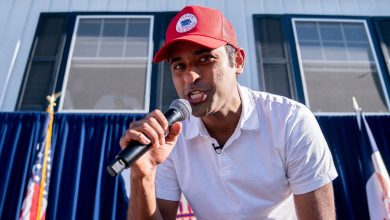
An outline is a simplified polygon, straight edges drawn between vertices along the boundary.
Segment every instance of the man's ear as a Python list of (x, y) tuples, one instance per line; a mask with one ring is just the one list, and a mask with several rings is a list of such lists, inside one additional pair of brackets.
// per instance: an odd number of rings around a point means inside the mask
[(239, 75), (239, 74), (243, 73), (245, 62), (245, 50), (244, 52), (243, 48), (240, 48), (236, 50), (235, 55), (235, 62), (236, 74)]

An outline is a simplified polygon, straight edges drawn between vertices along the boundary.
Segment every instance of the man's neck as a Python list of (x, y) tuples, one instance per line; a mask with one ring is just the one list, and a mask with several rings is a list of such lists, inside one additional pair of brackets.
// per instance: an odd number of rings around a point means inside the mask
[(236, 109), (233, 109), (225, 114), (218, 114), (210, 115), (206, 117), (203, 117), (202, 120), (211, 137), (215, 138), (218, 142), (219, 145), (224, 145), (234, 132), (240, 119), (241, 114), (242, 110), (242, 104), (240, 100), (239, 103)]

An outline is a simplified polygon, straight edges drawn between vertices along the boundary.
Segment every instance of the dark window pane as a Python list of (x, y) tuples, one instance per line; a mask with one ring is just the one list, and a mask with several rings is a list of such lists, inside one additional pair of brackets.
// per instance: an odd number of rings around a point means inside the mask
[(266, 91), (275, 94), (281, 95), (287, 97), (291, 97), (291, 93), (289, 89), (290, 88), (289, 81), (287, 66), (286, 65), (268, 64), (264, 64), (264, 71), (268, 73), (265, 75)]
[(38, 44), (35, 53), (38, 56), (56, 56), (56, 55), (58, 51), (58, 46), (60, 42), (63, 31), (61, 27), (64, 25), (64, 19), (60, 17), (53, 17), (55, 18), (45, 20), (45, 25), (44, 23), (45, 28), (44, 30), (42, 29), (39, 34), (39, 41), (42, 42)]
[(29, 77), (27, 81), (27, 85), (24, 94), (21, 110), (35, 110), (44, 111), (47, 103), (46, 98), (48, 94), (50, 86), (53, 71), (54, 63), (33, 63), (29, 73)]
[(366, 31), (362, 23), (357, 23), (355, 24), (349, 23), (344, 25), (344, 33), (345, 31), (346, 41), (352, 42), (351, 41), (363, 42), (367, 42), (368, 41)]
[(325, 23), (321, 23), (320, 27), (321, 39), (324, 41), (333, 41), (342, 42), (343, 40), (343, 36), (342, 36), (340, 24), (332, 22), (333, 23), (331, 23), (323, 22)]
[(299, 22), (299, 25), (297, 25), (297, 32), (299, 41), (318, 41), (319, 39), (318, 31), (317, 26), (315, 22)]
[(100, 36), (102, 23), (101, 24), (101, 19), (80, 19), (79, 23), (79, 27), (77, 32), (77, 36), (84, 37), (93, 37)]
[(103, 39), (106, 38), (117, 37), (122, 39), (125, 35), (126, 25), (126, 19), (104, 19), (103, 30)]
[(139, 19), (135, 20), (130, 20), (129, 23), (128, 27), (128, 31), (127, 35), (129, 38), (134, 37), (148, 38), (150, 30), (150, 20), (148, 19)]

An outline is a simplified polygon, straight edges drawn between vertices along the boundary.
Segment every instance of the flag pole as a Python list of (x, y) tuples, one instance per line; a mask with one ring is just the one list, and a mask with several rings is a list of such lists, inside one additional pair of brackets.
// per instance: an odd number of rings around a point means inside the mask
[(355, 97), (353, 95), (352, 99), (353, 103), (354, 110), (355, 109), (357, 120), (358, 126), (360, 131), (361, 127), (361, 117), (360, 117), (362, 113), (362, 109), (359, 107)]
[(36, 219), (41, 220), (41, 208), (46, 182), (47, 165), (49, 154), (51, 147), (52, 127), (54, 115), (54, 106), (56, 106), (56, 102), (55, 104), (56, 99), (60, 96), (60, 92), (55, 94), (50, 95), (52, 96), (47, 96), (47, 101), (48, 99), (49, 104), (46, 110), (50, 117), (47, 132), (46, 138), (45, 143), (46, 141), (46, 146), (44, 154), (44, 161), (42, 169), (42, 177), (40, 186), (38, 203)]

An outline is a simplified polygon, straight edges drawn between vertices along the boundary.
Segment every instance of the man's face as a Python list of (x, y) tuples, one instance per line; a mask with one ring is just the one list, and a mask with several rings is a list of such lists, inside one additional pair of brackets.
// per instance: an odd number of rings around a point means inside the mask
[(227, 114), (231, 108), (233, 103), (232, 100), (238, 97), (236, 76), (241, 70), (237, 71), (236, 64), (230, 67), (228, 56), (226, 49), (222, 47), (212, 50), (197, 44), (185, 41), (174, 44), (170, 51), (168, 60), (171, 68), (173, 81), (178, 94), (180, 98), (188, 99), (192, 107), (192, 114), (197, 117), (204, 117), (213, 114)]

